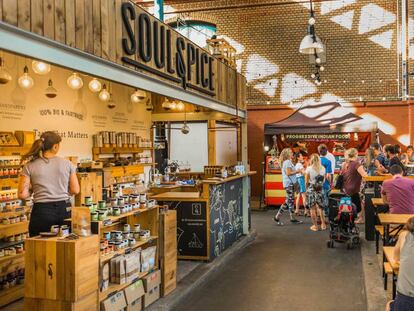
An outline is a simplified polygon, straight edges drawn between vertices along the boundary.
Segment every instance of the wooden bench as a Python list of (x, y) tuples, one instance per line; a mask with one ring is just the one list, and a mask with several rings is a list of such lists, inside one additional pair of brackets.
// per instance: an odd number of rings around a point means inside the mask
[[(376, 254), (380, 253), (379, 252), (379, 239), (381, 235), (383, 243), (384, 246), (385, 233), (384, 226), (380, 225), (375, 225), (376, 241)], [(400, 230), (398, 230), (394, 232), (390, 232), (390, 237), (398, 237)]]

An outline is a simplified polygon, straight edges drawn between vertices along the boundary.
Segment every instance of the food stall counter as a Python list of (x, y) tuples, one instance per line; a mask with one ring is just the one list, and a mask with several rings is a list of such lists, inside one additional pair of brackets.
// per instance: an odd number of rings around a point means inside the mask
[(248, 233), (249, 223), (249, 210), (250, 176), (257, 172), (250, 172), (245, 174), (233, 176), (226, 178), (216, 178), (206, 179), (201, 181), (202, 189), (202, 193), (196, 192), (171, 191), (162, 193), (151, 196), (151, 198), (157, 200), (160, 205), (168, 205), (170, 209), (175, 209), (177, 212), (177, 237), (178, 259), (205, 260), (212, 260), (217, 257), (243, 235)]

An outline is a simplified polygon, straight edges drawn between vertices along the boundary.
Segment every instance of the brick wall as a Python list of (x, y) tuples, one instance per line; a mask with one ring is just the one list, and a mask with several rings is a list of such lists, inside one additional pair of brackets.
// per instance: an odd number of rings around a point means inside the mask
[[(275, 104), (301, 101), (307, 98), (323, 99), (324, 94), (332, 94), (341, 100), (347, 102), (358, 101), (360, 96), (365, 100), (392, 100), (398, 98), (397, 16), (397, 1), (378, 0), (372, 1), (362, 0), (358, 1), (350, 0), (319, 3), (315, 5), (317, 34), (326, 44), (327, 50), (325, 70), (322, 74), (322, 81), (327, 81), (317, 88), (310, 76), (313, 71), (313, 66), (309, 64), (309, 57), (298, 52), (299, 44), (306, 33), (308, 10), (303, 4), (252, 6), (265, 3), (274, 3), (278, 1), (248, 0), (238, 1), (207, 1), (203, 3), (177, 4), (173, 1), (166, 1), (182, 19), (203, 20), (216, 23), (218, 33), (232, 39), (239, 48), (239, 69), (249, 79), (248, 96), (249, 104)], [(167, 19), (172, 20), (177, 16), (167, 15)], [(214, 7), (223, 9), (210, 10)], [(196, 10), (188, 13), (187, 9)]]

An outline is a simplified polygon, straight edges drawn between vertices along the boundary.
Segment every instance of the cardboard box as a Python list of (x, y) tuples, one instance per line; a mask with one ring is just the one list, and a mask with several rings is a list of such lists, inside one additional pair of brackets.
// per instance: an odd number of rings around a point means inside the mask
[(138, 311), (142, 310), (142, 299), (145, 294), (145, 292), (142, 280), (138, 280), (124, 290), (127, 303), (127, 311)]
[(101, 305), (103, 311), (123, 311), (127, 306), (125, 296), (123, 291), (120, 291), (103, 301)]
[(160, 290), (161, 278), (161, 274), (160, 270), (158, 270), (151, 273), (143, 278), (144, 286), (146, 292), (144, 298), (144, 302), (143, 304), (144, 308), (148, 306), (160, 298)]

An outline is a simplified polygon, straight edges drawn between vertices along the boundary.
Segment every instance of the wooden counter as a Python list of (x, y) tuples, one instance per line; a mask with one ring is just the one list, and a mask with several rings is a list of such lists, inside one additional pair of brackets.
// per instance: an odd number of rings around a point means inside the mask
[(257, 172), (249, 172), (248, 174), (238, 175), (223, 179), (207, 179), (202, 181), (202, 193), (198, 192), (176, 191), (177, 187), (172, 187), (171, 191), (152, 195), (151, 198), (157, 200), (159, 205), (168, 205), (169, 208), (177, 211), (177, 246), (179, 259), (204, 260), (212, 260), (217, 257), (228, 248), (244, 234), (248, 233), (249, 219), (249, 188), (250, 186), (249, 177)]
[(177, 201), (175, 200), (186, 201), (197, 201), (204, 198), (201, 198), (199, 192), (167, 192), (159, 194), (152, 196), (151, 195), (151, 199), (154, 199), (158, 201), (163, 200), (170, 200)]
[(241, 178), (253, 175), (257, 174), (256, 173), (256, 171), (252, 171), (250, 172), (245, 174), (237, 175), (226, 178), (217, 178), (219, 177), (202, 180), (202, 183), (207, 184), (219, 184), (224, 183)]

